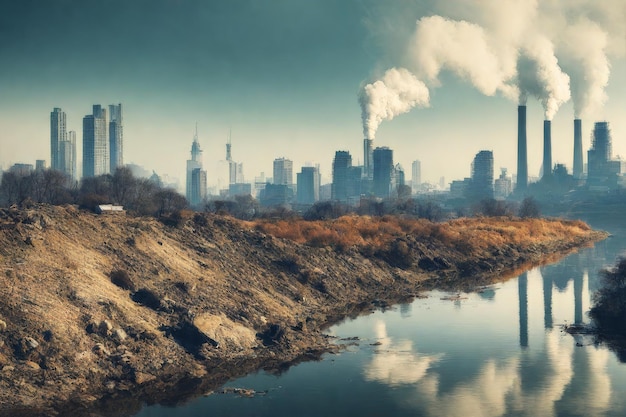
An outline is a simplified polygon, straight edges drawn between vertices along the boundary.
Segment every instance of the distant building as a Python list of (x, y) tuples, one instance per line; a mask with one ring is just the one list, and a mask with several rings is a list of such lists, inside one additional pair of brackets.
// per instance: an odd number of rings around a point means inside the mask
[(501, 168), (501, 173), (499, 177), (495, 180), (494, 187), (494, 197), (497, 199), (504, 199), (508, 197), (513, 191), (512, 184), (512, 179), (507, 176), (507, 168)]
[(123, 135), (122, 112), (122, 104), (120, 103), (116, 105), (109, 105), (110, 120), (109, 123), (109, 139), (110, 161), (110, 172), (114, 173), (117, 168), (123, 166)]
[(318, 167), (302, 167), (301, 172), (297, 174), (297, 186), (296, 201), (300, 204), (313, 204), (319, 200), (320, 182), (320, 175)]
[(349, 152), (345, 151), (336, 151), (332, 167), (332, 181), (331, 198), (334, 200), (346, 202), (349, 195), (348, 182), (349, 184), (349, 171), (352, 166), (352, 158)]
[(76, 131), (68, 131), (68, 140), (60, 142), (59, 147), (59, 169), (63, 172), (73, 180), (77, 180), (77, 174), (76, 170), (77, 166), (76, 153)]
[(50, 141), (51, 169), (58, 170), (62, 170), (59, 163), (59, 155), (60, 143), (67, 139), (66, 120), (66, 113), (60, 108), (54, 108), (50, 115), (50, 129), (51, 127)]
[(592, 135), (592, 147), (588, 152), (588, 165), (587, 184), (590, 186), (606, 186), (613, 187), (617, 185), (617, 177), (623, 173), (621, 161), (617, 160), (612, 160), (612, 151), (611, 134), (608, 122), (604, 121), (595, 123)]
[(229, 184), (229, 188), (228, 193), (230, 197), (239, 196), (252, 195), (252, 184), (246, 183), (236, 183), (234, 184)]
[(46, 161), (44, 160), (36, 160), (35, 169), (37, 171), (42, 171), (46, 169)]
[(471, 176), (471, 186), (468, 192), (468, 198), (475, 200), (489, 199), (494, 197), (493, 179), (494, 175), (494, 169), (493, 152), (484, 150), (476, 154), (471, 166), (472, 175)]
[(16, 163), (9, 168), (9, 172), (10, 172), (19, 176), (27, 176), (31, 174), (34, 170), (33, 164)]
[(267, 183), (264, 189), (260, 193), (260, 205), (267, 207), (278, 206), (289, 207), (293, 199), (293, 190), (288, 184), (273, 184)]
[(411, 185), (413, 194), (417, 194), (419, 192), (421, 183), (421, 162), (418, 160), (416, 160), (412, 162), (412, 180)]
[(109, 146), (109, 141), (107, 135), (106, 114), (106, 110), (99, 105), (93, 105), (93, 114), (83, 117), (83, 177), (91, 177), (106, 174), (110, 172)]
[(375, 196), (381, 198), (386, 198), (390, 197), (392, 189), (392, 178), (394, 166), (393, 161), (393, 151), (387, 147), (379, 147), (373, 150), (373, 191)]
[(280, 185), (287, 185), (291, 186), (293, 183), (293, 163), (291, 160), (284, 158), (278, 158), (274, 160), (273, 167), (273, 184)]
[(206, 197), (207, 189), (207, 176), (206, 171), (203, 170), (202, 157), (202, 151), (198, 140), (197, 125), (193, 141), (191, 151), (191, 159), (187, 160), (186, 197), (191, 207), (200, 205)]
[(463, 180), (453, 180), (450, 185), (450, 192), (449, 197), (455, 199), (461, 199), (466, 197), (471, 186), (471, 178), (466, 178)]

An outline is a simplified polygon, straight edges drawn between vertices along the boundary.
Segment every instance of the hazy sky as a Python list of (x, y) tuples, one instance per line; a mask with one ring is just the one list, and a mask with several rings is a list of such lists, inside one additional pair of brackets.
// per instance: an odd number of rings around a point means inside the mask
[[(110, 0), (105, 2), (89, 0), (18, 0), (5, 2), (0, 17), (0, 165), (5, 169), (13, 163), (49, 159), (49, 114), (54, 106), (66, 111), (68, 129), (77, 131), (79, 163), (82, 156), (82, 120), (94, 104), (124, 104), (124, 161), (177, 178), (183, 184), (196, 121), (210, 183), (215, 183), (217, 161), (225, 159), (225, 143), (232, 129), (233, 159), (243, 163), (246, 181), (262, 172), (271, 177), (273, 158), (284, 157), (294, 160), (294, 177), (304, 163), (320, 164), (323, 176), (330, 180), (332, 159), (336, 150), (350, 150), (354, 165), (362, 161), (363, 130), (358, 95), (361, 87), (381, 76), (389, 68), (406, 66), (421, 77), (409, 50), (418, 19), (434, 15), (489, 26), (506, 7), (522, 4), (537, 8), (535, 0), (438, 1), (430, 0), (230, 0)], [(482, 95), (463, 75), (444, 66), (437, 79), (424, 79), (430, 89), (430, 105), (382, 122), (375, 139), (375, 146), (390, 146), (410, 179), (412, 160), (422, 161), (422, 180), (436, 182), (444, 175), (447, 182), (470, 175), (470, 163), (477, 152), (485, 148), (494, 152), (495, 168), (507, 167), (512, 174), (516, 171), (517, 102), (505, 98), (498, 92), (493, 96)], [(626, 0), (542, 0), (539, 14), (528, 19), (530, 28), (557, 40), (568, 22), (589, 19), (606, 31), (608, 42), (604, 47), (611, 66), (605, 104), (582, 114), (585, 163), (593, 121), (606, 119), (611, 123), (614, 154), (626, 156), (626, 34)], [(573, 165), (573, 106), (571, 100), (563, 105), (553, 120), (553, 161)], [(541, 163), (543, 107), (532, 95), (528, 100), (529, 174), (538, 175)], [(472, 62), (482, 64), (478, 54)]]

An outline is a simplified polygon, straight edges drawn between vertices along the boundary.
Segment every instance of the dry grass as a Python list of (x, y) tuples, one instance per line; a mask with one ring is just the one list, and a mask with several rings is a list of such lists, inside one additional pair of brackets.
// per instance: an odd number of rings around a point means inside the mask
[(329, 246), (338, 249), (345, 249), (351, 247), (378, 250), (397, 238), (409, 236), (419, 241), (439, 242), (447, 247), (466, 252), (480, 252), (505, 245), (516, 245), (527, 246), (541, 243), (551, 239), (571, 239), (584, 236), (591, 230), (583, 221), (536, 219), (517, 219), (493, 217), (481, 218), (464, 218), (442, 223), (433, 223), (427, 220), (390, 216), (376, 217), (348, 215), (334, 220), (318, 221), (308, 221), (296, 219), (272, 221), (262, 220), (246, 223), (267, 234), (317, 247)]

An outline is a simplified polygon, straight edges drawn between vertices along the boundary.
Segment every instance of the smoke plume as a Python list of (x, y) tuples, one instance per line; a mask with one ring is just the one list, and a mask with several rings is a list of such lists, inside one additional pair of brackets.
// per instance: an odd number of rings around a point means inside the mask
[(532, 95), (542, 102), (546, 120), (552, 120), (561, 105), (570, 99), (569, 76), (562, 71), (558, 64), (552, 43), (544, 37), (536, 36), (524, 46), (520, 52), (517, 68), (518, 74), (518, 85), (520, 92), (520, 104), (524, 104), (528, 95)]
[(373, 139), (380, 124), (384, 120), (391, 120), (396, 116), (407, 112), (416, 106), (423, 107), (429, 107), (429, 91), (426, 85), (405, 68), (392, 68), (387, 70), (381, 79), (366, 85), (360, 90), (359, 101), (362, 109), (363, 131), (365, 138)]

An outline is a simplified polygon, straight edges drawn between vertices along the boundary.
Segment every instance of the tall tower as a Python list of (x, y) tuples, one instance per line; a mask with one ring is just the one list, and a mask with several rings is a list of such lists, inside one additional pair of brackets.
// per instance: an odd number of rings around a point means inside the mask
[(413, 194), (417, 194), (419, 192), (421, 183), (421, 162), (418, 160), (416, 160), (412, 162), (412, 192)]
[(59, 151), (60, 143), (67, 139), (66, 126), (66, 113), (60, 108), (54, 108), (50, 115), (50, 126), (51, 130), (50, 141), (51, 168), (55, 170), (62, 170), (62, 168), (59, 164)]
[(109, 105), (110, 120), (109, 123), (109, 138), (110, 160), (110, 172), (114, 173), (117, 168), (123, 166), (123, 135), (122, 112), (122, 107), (121, 103), (117, 105)]
[(368, 179), (373, 180), (373, 140), (371, 139), (365, 138), (363, 143), (364, 147), (364, 167), (363, 176)]
[(206, 171), (203, 170), (202, 157), (202, 151), (198, 139), (197, 123), (191, 150), (191, 159), (187, 160), (186, 169), (186, 198), (191, 206), (196, 206), (202, 203), (202, 202), (206, 196), (207, 180)]
[(332, 173), (331, 196), (332, 200), (336, 200), (346, 202), (349, 196), (349, 176), (350, 168), (352, 165), (352, 158), (349, 152), (345, 151), (336, 151), (332, 167)]
[(526, 190), (528, 183), (527, 151), (526, 115), (526, 106), (521, 104), (518, 108), (518, 148), (517, 171), (517, 177), (516, 192), (522, 192)]
[(301, 204), (313, 204), (317, 201), (319, 201), (319, 195), (320, 181), (319, 169), (316, 167), (302, 167), (300, 173), (297, 173), (297, 202)]
[(109, 148), (109, 141), (107, 135), (106, 114), (106, 110), (99, 105), (93, 105), (93, 114), (83, 117), (83, 177), (91, 177), (106, 174), (110, 172)]
[(77, 179), (76, 174), (76, 131), (69, 131), (67, 140), (59, 142), (58, 162), (59, 166), (59, 170), (63, 172), (67, 175), (73, 180)]
[(284, 158), (278, 158), (274, 160), (273, 167), (273, 183), (280, 185), (293, 185), (293, 163), (291, 160)]
[(574, 142), (573, 171), (573, 175), (574, 179), (581, 179), (583, 175), (583, 162), (582, 139), (582, 132), (581, 119), (574, 119)]
[(491, 199), (494, 195), (493, 183), (494, 173), (494, 165), (493, 152), (491, 151), (483, 150), (476, 154), (471, 166), (471, 184), (470, 197), (476, 200)]
[(393, 160), (393, 151), (387, 147), (379, 147), (373, 150), (373, 187), (374, 195), (381, 198), (387, 198), (390, 196), (392, 189), (392, 175), (394, 167)]
[(546, 179), (550, 177), (552, 173), (552, 166), (551, 143), (551, 120), (544, 120), (544, 126), (543, 133), (544, 137), (543, 150), (543, 174), (542, 179)]

